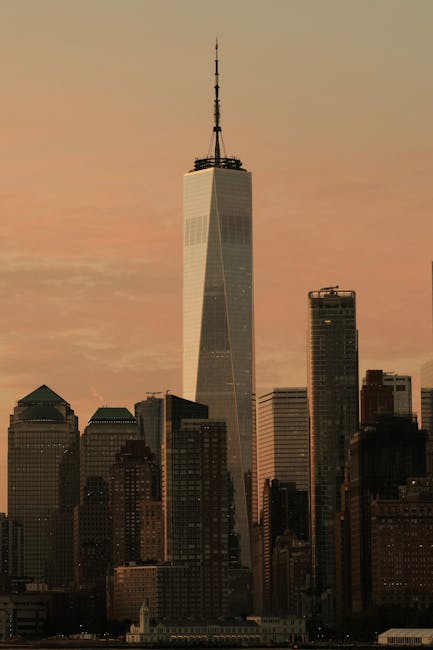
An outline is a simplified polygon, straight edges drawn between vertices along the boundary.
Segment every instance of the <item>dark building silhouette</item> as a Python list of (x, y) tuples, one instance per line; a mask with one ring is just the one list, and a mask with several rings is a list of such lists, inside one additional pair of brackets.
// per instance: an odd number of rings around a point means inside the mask
[(338, 286), (309, 292), (308, 357), (308, 386), (310, 421), (311, 528), (312, 560), (316, 606), (323, 621), (329, 625), (334, 623), (335, 617), (336, 562), (335, 553), (335, 528), (336, 514), (341, 510), (340, 489), (344, 479), (344, 469), (350, 436), (358, 430), (358, 352), (356, 322), (356, 301), (355, 292), (338, 290)]
[(151, 395), (146, 399), (135, 404), (135, 415), (139, 431), (139, 436), (147, 444), (155, 458), (156, 464), (161, 468), (161, 451), (164, 423), (164, 399), (156, 397), (156, 395)]
[(383, 370), (367, 370), (365, 378), (363, 380), (361, 391), (361, 424), (375, 424), (378, 415), (390, 415), (394, 414), (394, 401), (393, 388), (390, 384), (384, 385), (384, 375)]
[(69, 404), (46, 385), (42, 385), (30, 394), (20, 399), (10, 419), (8, 443), (8, 515), (23, 527), (23, 573), (28, 579), (58, 587), (71, 587), (73, 580), (73, 557), (72, 512), (79, 499), (78, 420)]
[(371, 502), (371, 604), (374, 608), (389, 605), (420, 609), (433, 606), (433, 482), (430, 478), (409, 478), (404, 486), (400, 487), (398, 499), (383, 499), (379, 497)]
[(274, 573), (273, 562), (275, 546), (277, 538), (287, 532), (296, 539), (307, 541), (309, 525), (308, 520), (309, 513), (308, 504), (308, 491), (296, 491), (296, 484), (280, 481), (276, 479), (272, 481), (266, 480), (263, 489), (263, 511), (262, 515), (263, 541), (263, 608), (265, 612), (272, 612), (275, 600), (274, 593)]
[(362, 611), (371, 606), (372, 575), (371, 526), (371, 502), (376, 499), (385, 500), (397, 499), (399, 495), (399, 487), (411, 476), (424, 476), (426, 472), (426, 432), (418, 427), (416, 419), (412, 417), (379, 416), (375, 425), (363, 427), (351, 440), (349, 455), (349, 497), (351, 556), (351, 578), (352, 608), (354, 612)]
[(13, 588), (13, 583), (23, 576), (23, 526), (12, 520), (3, 513), (0, 513), (0, 592), (7, 592)]
[(112, 526), (110, 516), (110, 496), (109, 485), (111, 470), (117, 455), (126, 441), (138, 439), (138, 432), (135, 417), (125, 408), (111, 408), (106, 407), (98, 409), (90, 419), (80, 441), (80, 485), (81, 489), (80, 504), (75, 514), (75, 526), (74, 531), (76, 560), (76, 580), (80, 588), (88, 589), (103, 584), (105, 590), (105, 578), (108, 570), (112, 563)]
[(311, 617), (310, 600), (311, 578), (311, 551), (309, 542), (304, 539), (300, 539), (289, 531), (287, 531), (276, 538), (273, 551), (272, 567), (273, 573), (272, 606), (272, 610), (275, 614), (283, 616), (291, 614), (307, 618)]
[(113, 549), (112, 554), (113, 565), (118, 566), (147, 559), (141, 557), (141, 520), (142, 502), (160, 500), (160, 470), (155, 462), (154, 457), (144, 440), (128, 440), (117, 455), (111, 470), (110, 491), (110, 497)]
[[(165, 421), (163, 447), (163, 501), (165, 532), (165, 560), (178, 567), (184, 565), (189, 569), (186, 573), (177, 568), (183, 587), (174, 574), (165, 573), (168, 591), (175, 593), (189, 592), (196, 593), (195, 618), (214, 618), (228, 614), (228, 499), (227, 444), (225, 422), (207, 419), (207, 407), (169, 394), (165, 399)], [(190, 576), (186, 582), (183, 575)], [(174, 603), (178, 596), (173, 596)]]

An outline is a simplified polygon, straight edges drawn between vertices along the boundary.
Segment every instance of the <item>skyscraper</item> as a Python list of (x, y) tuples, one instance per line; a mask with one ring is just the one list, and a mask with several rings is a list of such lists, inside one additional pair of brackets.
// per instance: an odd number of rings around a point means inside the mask
[(361, 399), (361, 424), (375, 424), (378, 415), (385, 414), (394, 414), (394, 395), (393, 386), (389, 384), (384, 385), (384, 375), (383, 370), (367, 370), (363, 381), (360, 395)]
[(309, 484), (309, 420), (307, 392), (307, 388), (274, 388), (272, 392), (260, 396), (258, 400), (258, 441), (257, 445), (258, 481), (258, 515), (260, 515), (265, 479), (296, 483), (296, 489), (308, 492)]
[[(68, 544), (62, 548), (62, 557), (67, 566), (62, 569), (62, 579), (68, 583), (72, 581), (72, 509), (78, 500), (78, 443), (79, 439), (78, 420), (69, 404), (45, 384), (19, 400), (10, 421), (8, 444), (8, 515), (23, 526), (23, 569), (24, 575), (38, 582), (48, 582), (48, 566), (54, 559), (49, 557), (49, 550), (57, 545), (49, 543), (50, 535), (61, 535)], [(65, 517), (57, 517), (61, 509)], [(54, 575), (57, 571), (53, 566), (51, 571)], [(59, 526), (52, 526), (56, 520)]]
[(230, 536), (230, 557), (232, 565), (251, 567), (249, 524), (251, 484), (253, 361), (252, 245), (252, 219), (251, 174), (242, 167), (241, 160), (220, 154), (222, 141), (220, 119), (218, 60), (216, 55), (215, 66), (215, 101), (214, 148), (213, 155), (195, 161), (194, 169), (184, 176), (184, 269), (183, 292), (183, 392), (185, 397), (209, 405), (209, 417), (227, 421), (228, 462), (232, 486), (232, 528)]
[(427, 435), (425, 431), (418, 429), (417, 421), (411, 416), (378, 415), (375, 425), (362, 426), (358, 433), (352, 437), (349, 449), (349, 485), (351, 580), (351, 598), (353, 611), (358, 612), (371, 608), (372, 574), (371, 505), (373, 499), (398, 499), (399, 488), (408, 478), (424, 476), (426, 471), (426, 449)]
[(83, 588), (92, 588), (96, 585), (102, 585), (105, 589), (105, 573), (111, 561), (112, 543), (112, 531), (110, 516), (109, 484), (112, 466), (123, 445), (129, 440), (136, 440), (139, 436), (135, 417), (125, 408), (112, 408), (104, 407), (97, 410), (90, 419), (80, 441), (80, 504), (75, 513), (74, 531), (76, 576), (76, 582)]
[(228, 563), (228, 486), (226, 428), (225, 422), (207, 419), (208, 407), (168, 394), (165, 399), (165, 423), (163, 441), (163, 504), (165, 537), (165, 560), (171, 563), (173, 571), (167, 573), (165, 596), (170, 600), (169, 593), (184, 592), (184, 598), (196, 603), (191, 610), (196, 618), (214, 618), (228, 614), (228, 599), (227, 571)]
[(335, 524), (336, 514), (340, 509), (340, 487), (344, 478), (344, 470), (350, 435), (358, 430), (358, 354), (356, 320), (356, 292), (338, 290), (338, 287), (328, 287), (309, 293), (308, 344), (308, 388), (310, 412), (311, 519), (313, 574), (315, 593), (321, 602), (321, 614), (325, 623), (333, 623), (335, 616), (335, 593), (336, 571), (335, 544)]
[(110, 491), (110, 498), (113, 544), (112, 558), (113, 566), (125, 565), (131, 562), (137, 562), (149, 559), (141, 557), (141, 518), (143, 501), (153, 503), (160, 498), (160, 469), (156, 464), (153, 455), (144, 440), (127, 440), (121, 450), (117, 455), (111, 470)]
[(399, 375), (393, 372), (385, 372), (383, 375), (383, 385), (392, 387), (394, 403), (394, 414), (405, 416), (412, 413), (412, 386), (411, 377), (407, 375)]

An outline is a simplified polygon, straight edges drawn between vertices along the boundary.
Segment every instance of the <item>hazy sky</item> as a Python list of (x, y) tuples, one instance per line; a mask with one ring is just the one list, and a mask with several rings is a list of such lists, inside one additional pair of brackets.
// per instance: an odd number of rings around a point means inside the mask
[(211, 132), (214, 39), (219, 37), (223, 133), (228, 155), (238, 155), (253, 174), (257, 392), (276, 386), (306, 385), (306, 291), (333, 284), (357, 291), (361, 370), (377, 367), (417, 375), (421, 363), (433, 355), (431, 331), (431, 261), (433, 257), (433, 89), (431, 67), (433, 56), (433, 2), (429, 0), (218, 0), (0, 0), (0, 204), (1, 228), (0, 411), (1, 509), (6, 507), (6, 460), (8, 416), (17, 400), (44, 382), (62, 395), (79, 414), (81, 430), (98, 405), (132, 406), (148, 392), (169, 389), (181, 395), (182, 175), (192, 168), (194, 157), (206, 155)]

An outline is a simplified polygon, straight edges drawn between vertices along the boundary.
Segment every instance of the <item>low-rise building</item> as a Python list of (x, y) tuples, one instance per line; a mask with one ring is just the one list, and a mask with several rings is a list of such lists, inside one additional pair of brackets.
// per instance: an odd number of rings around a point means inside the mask
[(141, 604), (139, 615), (139, 624), (130, 626), (130, 631), (126, 636), (127, 643), (151, 646), (161, 643), (182, 644), (188, 642), (196, 644), (227, 646), (259, 646), (265, 644), (275, 644), (299, 641), (303, 642), (307, 640), (305, 619), (294, 617), (281, 618), (275, 617), (249, 616), (245, 621), (236, 619), (230, 620), (223, 620), (216, 622), (200, 623), (189, 621), (168, 622), (162, 621), (152, 624), (148, 602)]
[(399, 645), (408, 646), (433, 645), (433, 629), (423, 628), (391, 628), (378, 635), (378, 645)]

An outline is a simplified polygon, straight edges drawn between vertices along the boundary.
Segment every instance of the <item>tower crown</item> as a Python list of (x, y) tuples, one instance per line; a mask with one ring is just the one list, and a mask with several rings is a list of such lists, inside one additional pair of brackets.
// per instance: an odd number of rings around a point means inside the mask
[[(214, 120), (213, 133), (207, 158), (196, 158), (194, 164), (194, 171), (202, 170), (207, 168), (218, 167), (227, 169), (242, 170), (242, 163), (240, 159), (233, 157), (227, 157), (225, 149), (220, 121), (221, 113), (220, 115), (219, 82), (219, 70), (218, 47), (218, 42), (216, 39), (215, 48), (215, 82), (214, 89), (215, 93), (214, 98)], [(221, 156), (221, 144), (225, 155)]]

